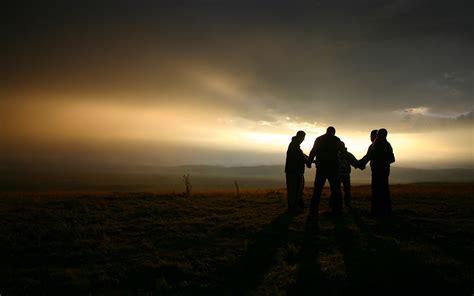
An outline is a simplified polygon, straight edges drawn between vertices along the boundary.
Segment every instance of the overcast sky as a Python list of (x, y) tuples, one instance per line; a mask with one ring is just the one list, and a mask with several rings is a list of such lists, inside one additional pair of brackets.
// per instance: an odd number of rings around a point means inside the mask
[(34, 163), (91, 161), (112, 164), (117, 163), (165, 165), (193, 163), (238, 165), (282, 163), (291, 135), (301, 128), (308, 133), (303, 148), (308, 152), (315, 137), (321, 135), (329, 125), (335, 126), (338, 135), (359, 159), (368, 147), (368, 133), (375, 128), (386, 127), (399, 165), (444, 167), (473, 166), (474, 23), (468, 1), (386, 0), (268, 1), (131, 1), (38, 1), (31, 3), (18, 1), (8, 14), (2, 33), (5, 41), (1, 49), (0, 127), (3, 160)]

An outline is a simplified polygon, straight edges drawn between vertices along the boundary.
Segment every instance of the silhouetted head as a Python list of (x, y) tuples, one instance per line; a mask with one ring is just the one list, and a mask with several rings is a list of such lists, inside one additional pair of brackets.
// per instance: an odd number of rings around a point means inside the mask
[(374, 129), (376, 130), (372, 130), (370, 134), (371, 143), (372, 142), (374, 142), (377, 136), (378, 130)]
[(334, 127), (331, 126), (327, 128), (327, 132), (326, 133), (330, 135), (335, 135), (336, 131)]
[(383, 129), (379, 129), (377, 133), (377, 138), (382, 139), (386, 139), (388, 132), (385, 128), (381, 128)]
[(306, 133), (303, 131), (301, 130), (297, 132), (295, 137), (293, 138), (296, 140), (300, 143), (302, 143), (304, 141)]

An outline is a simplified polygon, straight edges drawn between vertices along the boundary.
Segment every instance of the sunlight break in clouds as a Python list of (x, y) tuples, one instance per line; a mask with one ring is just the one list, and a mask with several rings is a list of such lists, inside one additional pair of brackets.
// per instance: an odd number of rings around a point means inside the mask
[[(92, 147), (99, 144), (113, 154), (138, 143), (147, 143), (156, 149), (144, 151), (142, 157), (165, 153), (168, 161), (180, 164), (191, 157), (195, 163), (199, 163), (200, 155), (180, 155), (165, 147), (178, 146), (203, 149), (211, 148), (223, 151), (249, 153), (247, 162), (256, 163), (269, 163), (260, 154), (278, 155), (279, 162), (283, 160), (288, 143), (298, 130), (303, 130), (308, 134), (301, 146), (305, 153), (309, 153), (315, 138), (325, 133), (328, 124), (293, 121), (289, 116), (283, 115), (273, 121), (255, 120), (240, 117), (228, 110), (219, 107), (202, 109), (195, 105), (191, 108), (172, 101), (165, 105), (140, 107), (126, 104), (101, 103), (97, 100), (45, 100), (26, 101), (22, 104), (2, 104), (2, 110), (9, 114), (3, 119), (9, 122), (9, 127), (16, 127), (15, 132), (3, 125), (2, 132), (13, 144), (33, 141), (57, 147), (80, 144)], [(406, 133), (391, 132), (390, 126), (388, 138), (394, 149), (398, 164), (409, 166), (413, 164), (424, 165), (437, 162), (441, 164), (453, 160), (472, 159), (472, 139), (465, 136), (466, 130), (462, 129), (447, 133), (432, 131), (428, 132)], [(355, 128), (339, 127), (335, 125), (337, 134), (355, 156), (359, 158), (364, 155), (369, 144), (369, 133), (371, 129), (380, 127)], [(212, 163), (225, 164), (228, 160), (216, 156)], [(258, 157), (251, 156), (253, 151), (260, 153)], [(421, 108), (417, 108), (419, 113), (426, 112)]]
[(405, 114), (417, 114), (426, 115), (428, 113), (429, 109), (428, 107), (416, 107), (412, 108), (408, 108), (403, 110), (402, 113)]
[(5, 76), (0, 92), (0, 110), (3, 158), (20, 158), (28, 162), (33, 158), (81, 160), (102, 151), (94, 160), (100, 162), (107, 158), (128, 162), (179, 164), (193, 163), (234, 164), (283, 163), (287, 146), (295, 132), (302, 129), (308, 134), (301, 147), (308, 153), (316, 137), (324, 133), (328, 125), (335, 126), (338, 135), (358, 158), (364, 154), (369, 143), (368, 135), (372, 129), (386, 127), (397, 158), (396, 164), (411, 166), (422, 162), (432, 166), (473, 166), (473, 125), (474, 48), (470, 30), (473, 21), (461, 2), (415, 1), (394, 5), (392, 1), (309, 1), (303, 3), (246, 1), (183, 1), (122, 1), (120, 5), (94, 4), (72, 1), (54, 3), (54, 9), (38, 0), (36, 5), (23, 7), (5, 29), (7, 45), (0, 53)]

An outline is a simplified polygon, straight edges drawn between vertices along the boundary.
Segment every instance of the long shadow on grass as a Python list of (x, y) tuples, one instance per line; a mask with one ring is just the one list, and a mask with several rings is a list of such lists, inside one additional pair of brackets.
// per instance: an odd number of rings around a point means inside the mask
[(287, 290), (289, 295), (311, 295), (320, 294), (317, 292), (322, 292), (324, 287), (322, 279), (322, 273), (320, 263), (320, 241), (319, 237), (320, 235), (319, 220), (309, 217), (306, 222), (302, 248), (299, 256), (300, 262), (295, 285)]
[(218, 274), (225, 276), (224, 280), (218, 289), (227, 295), (231, 294), (236, 295), (242, 295), (247, 294), (257, 287), (262, 280), (265, 274), (275, 262), (275, 255), (278, 248), (288, 243), (288, 228), (294, 217), (294, 215), (283, 213), (257, 233), (254, 243), (250, 245), (246, 253), (236, 263), (231, 266), (226, 266), (218, 270)]
[[(352, 212), (351, 216), (339, 216), (335, 221), (336, 241), (343, 255), (347, 280), (342, 294), (399, 295), (416, 293), (437, 295), (443, 291), (449, 294), (454, 291), (443, 284), (442, 278), (420, 262), (413, 254), (401, 252), (399, 243), (393, 236), (387, 235), (382, 236), (372, 233), (369, 226), (361, 218), (360, 214), (357, 210)], [(390, 222), (381, 227), (390, 227)], [(358, 227), (360, 233), (354, 231)], [(378, 223), (387, 223), (385, 220)], [(389, 229), (385, 234), (390, 233)]]

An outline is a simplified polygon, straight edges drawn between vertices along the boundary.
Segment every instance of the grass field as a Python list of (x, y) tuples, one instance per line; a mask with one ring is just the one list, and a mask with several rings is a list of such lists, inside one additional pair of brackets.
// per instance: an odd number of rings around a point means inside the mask
[[(105, 295), (196, 295), (240, 295), (245, 294), (268, 295), (357, 295), (361, 294), (400, 295), (419, 293), (423, 295), (471, 295), (474, 291), (474, 184), (414, 184), (391, 186), (394, 216), (383, 220), (376, 220), (369, 215), (369, 186), (353, 187), (354, 209), (336, 218), (328, 213), (328, 192), (324, 192), (321, 217), (317, 220), (308, 218), (308, 213), (296, 216), (285, 214), (286, 194), (284, 190), (255, 190), (241, 192), (240, 199), (232, 192), (211, 192), (195, 193), (191, 196), (144, 193), (0, 193), (0, 295), (78, 294)], [(305, 193), (308, 206), (311, 189)]]

